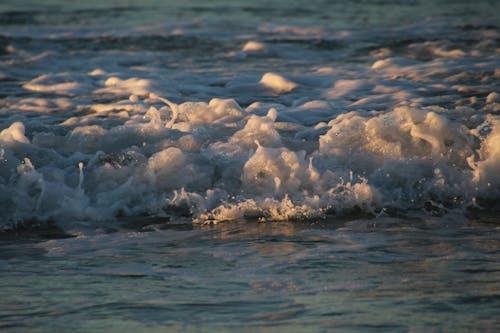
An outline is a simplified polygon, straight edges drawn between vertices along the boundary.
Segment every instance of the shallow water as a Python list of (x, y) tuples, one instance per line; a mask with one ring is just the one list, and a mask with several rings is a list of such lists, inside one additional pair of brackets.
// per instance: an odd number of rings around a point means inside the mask
[(499, 326), (500, 241), (498, 224), (455, 216), (443, 218), (404, 218), (358, 219), (349, 221), (333, 220), (310, 223), (277, 222), (273, 223), (243, 222), (227, 223), (211, 226), (168, 225), (161, 221), (146, 228), (89, 236), (33, 242), (8, 241), (0, 244), (1, 285), (0, 322), (4, 332), (73, 331), (81, 332), (98, 331), (202, 331), (331, 332), (366, 332), (495, 331)]
[(327, 331), (495, 331), (500, 325), (498, 206), (500, 198), (500, 51), (499, 4), (494, 1), (251, 1), (109, 1), (3, 1), (0, 5), (0, 330), (9, 332), (82, 331), (273, 331), (280, 332)]

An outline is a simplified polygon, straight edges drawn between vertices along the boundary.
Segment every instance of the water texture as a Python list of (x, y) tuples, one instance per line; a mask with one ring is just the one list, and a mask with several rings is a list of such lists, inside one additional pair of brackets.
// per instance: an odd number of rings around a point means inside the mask
[(0, 4), (0, 329), (8, 331), (301, 331), (495, 331), (499, 325), (498, 204), (500, 197), (500, 5), (495, 1), (201, 1), (86, 1), (82, 3), (59, 1), (5, 1)]

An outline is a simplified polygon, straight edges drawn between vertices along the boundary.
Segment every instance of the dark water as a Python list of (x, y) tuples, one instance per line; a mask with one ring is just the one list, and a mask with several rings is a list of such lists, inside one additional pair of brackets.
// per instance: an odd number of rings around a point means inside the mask
[(335, 220), (305, 223), (272, 223), (238, 222), (202, 227), (174, 226), (162, 223), (132, 230), (74, 238), (39, 241), (16, 240), (2, 241), (0, 248), (1, 281), (0, 324), (4, 332), (73, 331), (81, 332), (100, 331), (166, 331), (331, 332), (377, 332), (480, 331), (493, 332), (499, 328), (500, 239), (497, 219), (492, 223), (486, 219), (465, 219), (457, 216), (442, 218), (404, 218), (358, 219), (350, 221)]

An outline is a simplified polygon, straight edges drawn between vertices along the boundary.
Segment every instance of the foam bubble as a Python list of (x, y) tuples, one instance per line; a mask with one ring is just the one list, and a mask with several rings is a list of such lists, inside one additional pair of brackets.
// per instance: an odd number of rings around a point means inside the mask
[(496, 197), (500, 188), (500, 172), (499, 174), (500, 166), (500, 119), (496, 118), (491, 118), (489, 121), (491, 125), (491, 132), (481, 145), (480, 154), (480, 160), (472, 164), (474, 171), (473, 181), (478, 185), (480, 185), (481, 191), (483, 195)]
[(253, 41), (249, 41), (243, 46), (242, 51), (247, 52), (255, 52), (262, 51), (266, 50), (266, 46), (263, 44), (259, 42)]
[(495, 92), (491, 92), (493, 93), (488, 94), (486, 98), (486, 103), (500, 103), (500, 94)]
[(280, 94), (282, 93), (286, 93), (290, 92), (296, 88), (297, 88), (297, 84), (275, 73), (271, 72), (264, 74), (262, 78), (259, 83), (271, 89), (275, 92)]
[(137, 78), (121, 79), (117, 77), (112, 76), (107, 79), (104, 83), (104, 88), (100, 88), (95, 92), (102, 94), (106, 93), (118, 95), (127, 95), (148, 96), (153, 88), (154, 85), (152, 81), (145, 79)]
[(9, 145), (15, 143), (30, 143), (29, 139), (25, 135), (25, 125), (21, 122), (15, 122), (5, 129), (0, 132), (0, 142), (4, 145)]

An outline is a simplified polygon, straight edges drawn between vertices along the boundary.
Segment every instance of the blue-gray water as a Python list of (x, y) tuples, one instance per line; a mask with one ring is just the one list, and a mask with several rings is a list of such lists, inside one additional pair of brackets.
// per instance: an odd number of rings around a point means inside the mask
[(455, 217), (448, 218), (356, 220), (346, 222), (335, 220), (312, 223), (270, 223), (238, 222), (209, 227), (189, 229), (179, 226), (162, 230), (128, 230), (79, 238), (46, 240), (41, 242), (3, 241), (0, 247), (1, 282), (0, 323), (4, 332), (50, 332), (55, 331), (100, 332), (216, 332), (424, 332), (433, 331), (464, 332), (474, 331), (495, 332), (499, 326), (500, 241), (497, 218), (492, 222), (464, 219)]
[(500, 5), (495, 1), (200, 1), (35, 1), (5, 0), (0, 3), (0, 330), (7, 332), (425, 332), (498, 332), (500, 320), (500, 243), (498, 207), (500, 200)]

